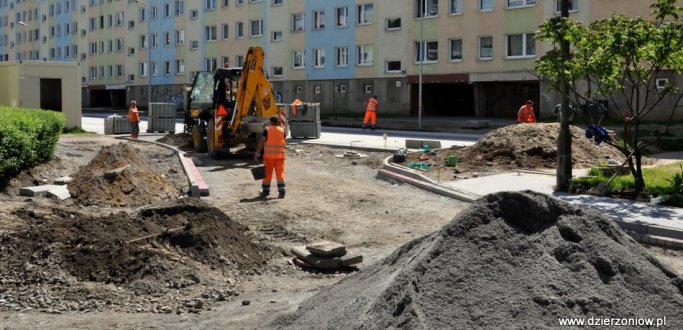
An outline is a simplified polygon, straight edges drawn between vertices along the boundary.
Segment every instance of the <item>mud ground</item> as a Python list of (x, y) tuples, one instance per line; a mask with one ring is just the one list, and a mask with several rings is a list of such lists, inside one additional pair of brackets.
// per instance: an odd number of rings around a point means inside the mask
[[(166, 275), (192, 268), (201, 281), (194, 285), (187, 281), (164, 281), (165, 286), (150, 280), (148, 287), (164, 291), (164, 297), (173, 296), (169, 303), (181, 303), (179, 313), (177, 306), (152, 310), (112, 308), (106, 304), (82, 310), (60, 312), (37, 309), (0, 310), (0, 323), (7, 329), (41, 328), (75, 328), (80, 329), (103, 328), (257, 328), (280, 312), (294, 311), (300, 302), (326, 287), (352, 274), (346, 273), (327, 274), (305, 271), (292, 265), (287, 250), (292, 246), (324, 239), (344, 243), (350, 251), (363, 254), (364, 262), (358, 268), (363, 269), (392, 253), (395, 248), (415, 238), (431, 233), (447, 223), (468, 204), (429, 193), (407, 185), (391, 183), (374, 178), (382, 159), (391, 155), (387, 153), (366, 153), (367, 158), (349, 159), (335, 157), (349, 150), (293, 143), (289, 145), (286, 167), (287, 197), (282, 200), (275, 198), (261, 200), (257, 198), (260, 182), (252, 179), (249, 169), (257, 164), (247, 155), (237, 155), (229, 159), (211, 160), (204, 155), (191, 153), (210, 188), (211, 195), (202, 199), (208, 208), (214, 207), (243, 229), (241, 233), (270, 256), (261, 266), (225, 272), (200, 259), (202, 267), (192, 267), (195, 259), (185, 259), (193, 253), (173, 246), (146, 244), (145, 248), (176, 257), (175, 263), (164, 263)], [(106, 219), (122, 212), (133, 217), (144, 212), (145, 206), (131, 207), (73, 204), (42, 198), (28, 198), (17, 196), (18, 187), (76, 172), (82, 166), (86, 166), (98, 153), (102, 146), (117, 145), (119, 140), (101, 136), (65, 136), (60, 139), (57, 159), (46, 165), (30, 170), (5, 186), (0, 195), (0, 234), (20, 232), (27, 224), (27, 211), (33, 210), (34, 216), (47, 223), (54, 214), (53, 209), (70, 210), (94, 219)], [(154, 165), (161, 174), (174, 167), (166, 149), (132, 143), (145, 156), (155, 160)], [(650, 247), (652, 253), (683, 274), (683, 252)], [(141, 290), (130, 290), (126, 283), (113, 287), (139, 294), (152, 305), (161, 298)], [(94, 278), (79, 284), (93, 291), (106, 290), (111, 285)], [(187, 302), (205, 301), (203, 308), (185, 307)], [(57, 281), (44, 287), (63, 288), (64, 284)], [(0, 282), (0, 295), (9, 286)], [(177, 186), (184, 184), (171, 178)], [(171, 141), (183, 139), (166, 138)]]

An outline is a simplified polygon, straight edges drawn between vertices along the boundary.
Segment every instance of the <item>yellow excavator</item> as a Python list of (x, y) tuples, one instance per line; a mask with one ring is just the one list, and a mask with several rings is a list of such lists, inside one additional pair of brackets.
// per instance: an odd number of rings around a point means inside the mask
[(282, 107), (278, 108), (272, 87), (263, 70), (264, 54), (263, 49), (259, 47), (250, 47), (245, 58), (243, 67), (232, 67), (220, 68), (213, 72), (203, 71), (197, 73), (187, 97), (185, 108), (185, 133), (191, 133), (191, 143), (194, 150), (198, 152), (208, 151), (210, 158), (216, 158), (220, 154), (230, 153), (230, 148), (243, 143), (246, 149), (255, 152), (265, 124), (270, 116), (279, 116), (281, 124), (286, 130), (286, 109)]

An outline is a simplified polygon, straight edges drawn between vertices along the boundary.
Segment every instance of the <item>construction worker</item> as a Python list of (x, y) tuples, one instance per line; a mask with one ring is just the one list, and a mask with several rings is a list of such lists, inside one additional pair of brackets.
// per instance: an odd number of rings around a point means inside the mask
[(291, 103), (290, 108), (291, 117), (294, 117), (298, 115), (296, 114), (304, 110), (304, 105), (302, 101), (298, 99), (295, 99), (294, 102)]
[(130, 120), (131, 134), (131, 138), (133, 138), (137, 139), (139, 134), (139, 124), (140, 120), (137, 105), (135, 100), (132, 100), (130, 104), (128, 116), (129, 122)]
[(270, 192), (270, 186), (272, 179), (272, 172), (275, 171), (278, 191), (278, 198), (285, 198), (285, 176), (284, 172), (285, 166), (285, 150), (286, 142), (284, 129), (279, 124), (279, 120), (277, 116), (273, 116), (269, 118), (270, 125), (264, 129), (263, 135), (259, 142), (254, 159), (258, 160), (260, 154), (263, 149), (263, 161), (265, 168), (266, 175), (262, 182), (262, 189), (259, 196), (266, 199)]
[(373, 95), (371, 98), (366, 101), (366, 109), (365, 116), (363, 122), (362, 129), (365, 130), (368, 122), (370, 122), (372, 126), (371, 125), (371, 130), (374, 130), (376, 127), (376, 112), (378, 103), (378, 99), (377, 95)]
[(535, 123), (536, 121), (535, 115), (534, 112), (533, 102), (532, 100), (528, 100), (525, 105), (524, 105), (519, 109), (518, 114), (517, 123)]
[[(561, 103), (560, 105), (559, 103), (555, 106), (553, 111), (556, 117), (558, 123), (561, 123), (562, 119), (562, 113), (561, 108), (562, 110)], [(569, 122), (571, 125), (573, 121), (573, 117), (575, 110), (571, 104), (568, 106), (569, 110)]]

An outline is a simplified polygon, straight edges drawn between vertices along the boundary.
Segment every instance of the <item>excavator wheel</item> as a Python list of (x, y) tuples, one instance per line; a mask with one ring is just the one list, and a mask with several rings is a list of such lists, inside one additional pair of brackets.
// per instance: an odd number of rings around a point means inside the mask
[(252, 133), (248, 138), (248, 139), (245, 143), (245, 149), (251, 152), (255, 152), (257, 150), (259, 141), (260, 139), (258, 134)]
[(192, 146), (194, 151), (199, 152), (205, 152), (207, 147), (206, 143), (207, 142), (202, 139), (201, 130), (201, 129), (198, 124), (196, 124), (192, 126)]

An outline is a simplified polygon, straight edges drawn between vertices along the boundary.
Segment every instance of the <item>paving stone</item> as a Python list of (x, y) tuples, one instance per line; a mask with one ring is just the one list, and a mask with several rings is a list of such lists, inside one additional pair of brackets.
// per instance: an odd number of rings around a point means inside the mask
[(314, 267), (320, 269), (334, 269), (353, 265), (362, 262), (362, 255), (348, 255), (348, 254), (343, 257), (333, 257), (335, 258), (317, 256), (307, 250), (305, 246), (298, 246), (296, 247), (292, 247), (290, 250), (295, 256), (302, 260), (306, 261)]
[(318, 256), (327, 257), (340, 257), (346, 255), (347, 251), (345, 245), (338, 243), (327, 241), (320, 241), (307, 245), (306, 248), (307, 250)]

